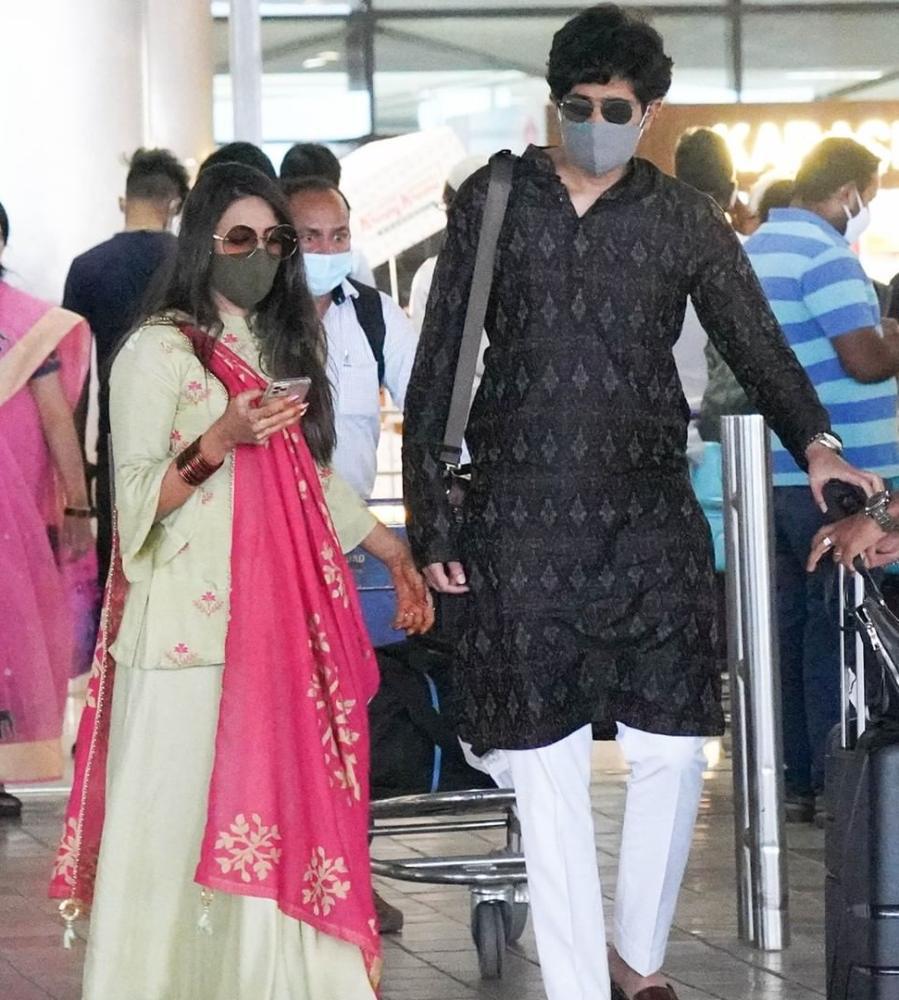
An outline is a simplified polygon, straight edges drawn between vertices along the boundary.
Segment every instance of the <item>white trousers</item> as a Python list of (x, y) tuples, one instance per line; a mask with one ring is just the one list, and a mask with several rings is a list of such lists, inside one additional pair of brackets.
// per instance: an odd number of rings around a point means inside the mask
[[(499, 761), (505, 764), (515, 789), (528, 876), (532, 919), (548, 1000), (610, 1000), (610, 985), (601, 890), (596, 854), (590, 794), (592, 730), (588, 725), (548, 747), (521, 751), (501, 751), (490, 755), (490, 771), (504, 784)], [(644, 732), (619, 724), (617, 739), (630, 768), (615, 903), (615, 945), (623, 960), (641, 975), (651, 975), (661, 968), (691, 843), (705, 769), (704, 738), (667, 736)]]

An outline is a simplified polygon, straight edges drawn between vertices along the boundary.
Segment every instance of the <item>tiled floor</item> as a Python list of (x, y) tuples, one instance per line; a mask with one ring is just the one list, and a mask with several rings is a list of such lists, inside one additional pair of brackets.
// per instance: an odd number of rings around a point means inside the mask
[[(671, 940), (667, 968), (682, 1000), (809, 1000), (823, 996), (823, 834), (809, 827), (791, 828), (789, 860), (793, 945), (783, 953), (763, 954), (737, 941), (734, 884), (734, 859), (730, 772), (724, 765), (709, 773), (693, 853)], [(379, 885), (383, 895), (403, 908), (407, 919), (404, 933), (387, 940), (384, 1000), (475, 1000), (481, 998), (540, 1000), (544, 997), (530, 928), (519, 945), (508, 952), (502, 981), (482, 982), (469, 928), (469, 899), (465, 889), (428, 887), (390, 882)], [(5, 1000), (78, 1000), (83, 943), (64, 952), (54, 904), (45, 898), (47, 878), (62, 808), (60, 798), (30, 798), (21, 824), (0, 823), (0, 999)], [(623, 775), (607, 749), (597, 756), (594, 797), (599, 857), (607, 890), (614, 885), (618, 831), (623, 800)], [(495, 846), (493, 834), (453, 835), (401, 842), (382, 840), (375, 845), (380, 856), (407, 856), (413, 853), (475, 853)], [(126, 992), (110, 1000), (129, 1000)]]

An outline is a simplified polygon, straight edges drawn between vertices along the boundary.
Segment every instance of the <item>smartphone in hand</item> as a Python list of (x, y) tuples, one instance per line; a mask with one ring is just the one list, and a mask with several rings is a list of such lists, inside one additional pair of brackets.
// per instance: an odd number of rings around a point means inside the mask
[(259, 405), (264, 406), (281, 399), (288, 399), (293, 398), (294, 402), (299, 403), (305, 400), (311, 386), (311, 379), (307, 377), (298, 377), (289, 379), (275, 380), (270, 383), (261, 398)]

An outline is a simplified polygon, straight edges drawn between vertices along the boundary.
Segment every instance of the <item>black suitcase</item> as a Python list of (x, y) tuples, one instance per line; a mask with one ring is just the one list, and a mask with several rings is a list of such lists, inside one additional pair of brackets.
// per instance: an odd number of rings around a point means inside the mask
[(866, 706), (873, 688), (880, 688), (880, 678), (872, 685), (872, 674), (880, 670), (866, 654), (853, 618), (853, 609), (860, 603), (863, 584), (858, 576), (846, 581), (841, 570), (839, 584), (843, 637), (842, 719), (831, 735), (826, 763), (825, 784), (825, 854), (826, 858), (825, 925), (828, 1000), (899, 1000), (899, 722), (885, 718), (869, 720)]

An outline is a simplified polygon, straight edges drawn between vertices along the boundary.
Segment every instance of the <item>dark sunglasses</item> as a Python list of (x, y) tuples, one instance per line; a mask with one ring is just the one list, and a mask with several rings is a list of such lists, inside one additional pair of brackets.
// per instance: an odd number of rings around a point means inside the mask
[(269, 256), (275, 259), (287, 259), (297, 252), (298, 238), (295, 230), (291, 225), (281, 224), (265, 230), (261, 236), (251, 227), (244, 225), (233, 226), (224, 236), (213, 234), (213, 239), (221, 242), (224, 255), (248, 258), (256, 252), (261, 243)]
[[(596, 103), (590, 98), (584, 95), (575, 93), (565, 96), (559, 103), (559, 108), (562, 115), (570, 121), (580, 123), (588, 121), (593, 115), (596, 109)], [(622, 125), (630, 123), (634, 115), (635, 110), (631, 102), (623, 98), (610, 97), (599, 100), (599, 108), (602, 118), (609, 123)]]

